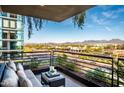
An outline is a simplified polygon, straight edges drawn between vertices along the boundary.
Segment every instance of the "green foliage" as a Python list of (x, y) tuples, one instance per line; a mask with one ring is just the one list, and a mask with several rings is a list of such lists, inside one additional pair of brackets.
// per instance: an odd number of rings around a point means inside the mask
[(97, 62), (106, 63), (107, 63), (111, 64), (113, 62), (111, 60), (102, 58), (91, 57), (85, 56), (79, 56), (80, 59), (89, 60)]
[(105, 73), (102, 69), (98, 68), (97, 68), (93, 70), (89, 70), (86, 75), (87, 77), (91, 79), (98, 80), (106, 82), (106, 78), (109, 78), (109, 75)]
[(83, 29), (85, 17), (85, 12), (83, 12), (79, 14), (74, 16), (72, 19), (73, 19), (74, 27), (76, 25), (77, 26), (81, 29)]
[(33, 58), (30, 63), (29, 66), (31, 69), (36, 68), (38, 68), (39, 64), (39, 62), (34, 58)]
[(67, 62), (67, 55), (63, 54), (62, 58), (61, 56), (59, 56), (56, 58), (56, 62), (61, 65), (63, 65), (64, 62)]
[(41, 29), (44, 22), (44, 20), (43, 19), (35, 18), (36, 17), (23, 16), (23, 22), (24, 24), (27, 23), (26, 25), (28, 28), (28, 37), (30, 38), (33, 32), (32, 32), (34, 29), (39, 30)]
[(75, 64), (71, 62), (67, 62), (65, 66), (69, 69), (75, 71), (76, 65)]

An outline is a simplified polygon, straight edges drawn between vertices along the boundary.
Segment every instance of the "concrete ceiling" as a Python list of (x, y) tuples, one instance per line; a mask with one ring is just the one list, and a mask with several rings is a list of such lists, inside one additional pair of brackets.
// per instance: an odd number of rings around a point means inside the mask
[(92, 5), (43, 5), (45, 6), (39, 5), (1, 5), (0, 7), (0, 11), (12, 13), (17, 14), (28, 16), (37, 17), (37, 18), (46, 19), (48, 20), (55, 21), (59, 22), (64, 20), (75, 15), (87, 10), (92, 7), (94, 6)]

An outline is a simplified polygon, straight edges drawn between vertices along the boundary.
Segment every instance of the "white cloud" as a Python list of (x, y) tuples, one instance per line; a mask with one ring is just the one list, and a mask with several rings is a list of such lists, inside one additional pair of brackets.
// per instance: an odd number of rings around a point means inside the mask
[(111, 17), (113, 14), (113, 12), (102, 12), (102, 15), (106, 17)]
[(102, 12), (102, 14), (104, 17), (113, 19), (117, 18), (119, 13), (124, 13), (124, 7), (122, 7), (120, 8), (115, 10), (107, 11)]
[(109, 27), (105, 25), (107, 25), (107, 21), (106, 20), (102, 18), (102, 19), (99, 18), (95, 15), (93, 15), (92, 18), (93, 21), (99, 25), (103, 26), (103, 30), (104, 29), (108, 31), (112, 31), (113, 30)]
[(99, 18), (95, 15), (91, 15), (93, 16), (91, 17), (94, 22), (100, 25), (105, 25), (109, 23), (109, 20), (106, 20), (106, 18)]
[(112, 31), (112, 29), (110, 27), (106, 26), (105, 25), (105, 29), (108, 31)]

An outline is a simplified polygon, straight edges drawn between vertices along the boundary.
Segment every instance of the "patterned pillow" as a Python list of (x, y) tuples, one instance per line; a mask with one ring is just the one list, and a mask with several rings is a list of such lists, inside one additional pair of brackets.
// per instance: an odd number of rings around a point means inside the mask
[(9, 62), (7, 65), (15, 71), (17, 71), (16, 66), (14, 62)]
[(19, 70), (23, 70), (24, 72), (24, 69), (21, 63), (18, 63), (16, 67), (18, 71)]
[(4, 87), (18, 87), (18, 77), (14, 71), (9, 67), (6, 67), (3, 77), (3, 79), (1, 83), (1, 86)]

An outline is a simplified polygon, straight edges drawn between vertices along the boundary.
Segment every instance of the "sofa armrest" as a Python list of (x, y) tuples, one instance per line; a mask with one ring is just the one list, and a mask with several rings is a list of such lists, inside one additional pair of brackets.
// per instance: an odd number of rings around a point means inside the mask
[(0, 83), (2, 80), (5, 68), (5, 64), (4, 63), (0, 63)]
[(27, 77), (32, 83), (33, 87), (43, 87), (43, 86), (40, 81), (39, 81), (31, 70), (25, 70), (25, 73)]

